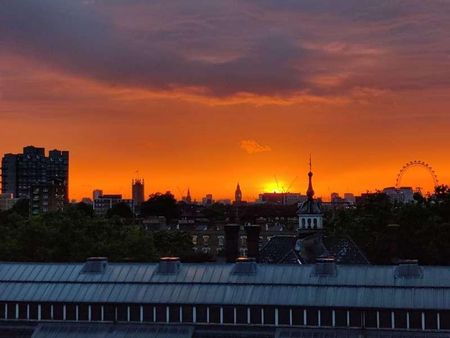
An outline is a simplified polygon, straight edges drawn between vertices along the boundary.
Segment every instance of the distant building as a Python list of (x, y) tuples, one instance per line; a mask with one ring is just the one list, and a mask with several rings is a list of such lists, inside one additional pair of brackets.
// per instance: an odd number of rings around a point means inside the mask
[(65, 196), (66, 188), (63, 182), (56, 180), (46, 183), (33, 184), (31, 187), (30, 206), (30, 211), (31, 215), (36, 215), (48, 212), (61, 211), (63, 210), (65, 202)]
[(11, 209), (14, 205), (19, 199), (18, 198), (14, 198), (12, 193), (3, 193), (5, 194), (0, 194), (0, 211), (5, 211)]
[(235, 192), (235, 204), (241, 204), (242, 200), (242, 194), (239, 183), (238, 182)]
[(96, 215), (103, 216), (107, 214), (108, 210), (112, 208), (115, 205), (119, 203), (125, 203), (129, 205), (132, 211), (134, 206), (133, 204), (133, 200), (131, 199), (123, 199), (121, 194), (104, 194), (94, 199), (93, 204), (93, 208)]
[(50, 150), (48, 156), (45, 155), (45, 149), (31, 146), (23, 147), (23, 153), (19, 154), (5, 154), (2, 160), (2, 193), (13, 194), (13, 198), (31, 198), (32, 187), (56, 184), (57, 188), (48, 189), (63, 193), (63, 199), (64, 203), (68, 203), (69, 199), (68, 194), (68, 181), (69, 151)]
[(353, 193), (344, 193), (344, 200), (350, 205), (355, 205), (356, 201), (356, 199)]
[(232, 203), (230, 199), (220, 199), (216, 201), (216, 203), (226, 205), (231, 205)]
[(192, 202), (191, 193), (190, 195), (190, 190), (188, 187), (187, 194), (187, 195), (182, 197), (182, 201), (188, 204), (191, 204)]
[(307, 191), (307, 200), (299, 205), (298, 216), (299, 214), (299, 230), (303, 230), (318, 229), (318, 230), (323, 229), (323, 214), (321, 208), (321, 202), (314, 199), (314, 192), (312, 184), (312, 178), (313, 174), (311, 168), (311, 162), (310, 164), (310, 170), (308, 174), (309, 179), (309, 183)]
[(213, 204), (214, 202), (212, 194), (207, 194), (202, 200), (202, 204), (205, 206), (209, 206)]
[(261, 204), (265, 204), (286, 205), (293, 205), (302, 202), (306, 201), (307, 198), (308, 197), (300, 193), (289, 193), (291, 192), (281, 193), (274, 192), (272, 193), (265, 193), (259, 194), (259, 197), (256, 203)]
[(394, 187), (388, 187), (383, 189), (383, 193), (385, 193), (389, 198), (392, 202), (403, 203), (410, 203), (414, 201), (414, 192), (412, 188), (410, 187), (402, 187), (398, 188)]
[(132, 199), (135, 207), (139, 207), (145, 200), (145, 191), (144, 180), (138, 179), (133, 179), (132, 182)]
[(103, 190), (97, 189), (93, 191), (93, 200), (100, 198), (103, 194)]

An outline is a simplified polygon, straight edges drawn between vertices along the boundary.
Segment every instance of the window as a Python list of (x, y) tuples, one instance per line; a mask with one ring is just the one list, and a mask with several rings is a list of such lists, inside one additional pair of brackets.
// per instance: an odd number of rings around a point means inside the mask
[(290, 309), (287, 307), (279, 307), (278, 310), (278, 324), (281, 325), (290, 325)]
[(247, 236), (242, 236), (240, 237), (241, 241), (241, 246), (242, 246), (246, 247), (247, 245)]
[(128, 320), (127, 306), (123, 304), (118, 304), (116, 307), (116, 320), (119, 321), (124, 322)]
[(182, 322), (187, 323), (192, 323), (193, 321), (193, 307), (188, 305), (184, 305), (183, 307), (182, 305)]
[(412, 329), (422, 329), (422, 312), (420, 311), (409, 311), (409, 327)]
[(234, 307), (232, 306), (224, 306), (223, 309), (223, 322), (229, 324), (233, 324), (234, 322)]
[(218, 245), (219, 247), (223, 247), (224, 245), (224, 236), (218, 236)]
[(209, 309), (209, 322), (212, 323), (220, 323), (220, 307), (218, 306), (210, 306)]
[(450, 330), (450, 311), (441, 311), (440, 313), (439, 311), (440, 321), (440, 329), (446, 330)]
[[(53, 304), (53, 319), (56, 320), (63, 320), (63, 304), (59, 303), (55, 303), (57, 304)], [(25, 307), (25, 312), (26, 310), (26, 305)]]
[(167, 321), (166, 316), (166, 306), (158, 305), (156, 307), (156, 322), (165, 322)]
[(135, 304), (131, 305), (130, 306), (130, 321), (137, 322), (141, 321), (140, 320), (140, 306)]
[(301, 219), (302, 227), (305, 227), (306, 223), (305, 219), (303, 217), (302, 221)]
[(307, 309), (307, 319), (306, 324), (309, 326), (318, 326), (318, 313), (317, 309)]
[(304, 309), (302, 308), (294, 308), (293, 307), (292, 312), (293, 325), (300, 326), (306, 325), (305, 324), (304, 319)]
[(365, 313), (365, 327), (372, 328), (377, 328), (377, 311), (373, 310), (367, 310)]
[(252, 306), (250, 309), (250, 320), (251, 324), (260, 324), (262, 323), (261, 312), (261, 307), (257, 306)]
[(209, 235), (203, 235), (203, 245), (208, 246), (209, 244)]
[(111, 304), (105, 304), (103, 307), (104, 318), (102, 319), (105, 321), (115, 321), (116, 319), (115, 310), (115, 306)]
[(180, 317), (180, 307), (175, 305), (171, 305), (170, 307), (169, 305), (169, 321), (172, 323), (177, 322), (181, 322)]
[(314, 218), (313, 222), (314, 228), (317, 228), (318, 223), (316, 218)]
[(333, 325), (332, 320), (332, 310), (330, 309), (320, 309), (320, 325), (323, 326), (331, 326)]
[(192, 241), (193, 245), (197, 245), (197, 239), (198, 241), (197, 237), (198, 239), (197, 235), (192, 235)]
[(267, 325), (271, 325), (275, 324), (275, 308), (273, 307), (264, 307), (264, 324)]
[(395, 324), (395, 328), (407, 328), (407, 312), (402, 310), (397, 310), (395, 311), (394, 312)]
[(350, 318), (350, 327), (361, 327), (362, 325), (362, 312), (359, 310), (350, 310), (350, 314), (349, 312)]
[(207, 321), (207, 307), (203, 305), (199, 305), (201, 306), (196, 306), (196, 321), (202, 323), (206, 323)]
[[(44, 320), (51, 320), (52, 318), (51, 308), (51, 304), (47, 303), (43, 303), (45, 304), (41, 304), (41, 319)], [(10, 318), (9, 315), (9, 305), (8, 308), (8, 318)]]
[(248, 314), (247, 307), (243, 306), (237, 306), (236, 309), (236, 323), (241, 324), (247, 324), (248, 322), (248, 317), (247, 319)]
[(27, 304), (25, 303), (20, 303), (19, 306), (19, 317), (17, 318), (22, 319), (27, 319)]
[(347, 325), (347, 311), (343, 309), (339, 309), (335, 310), (335, 326), (338, 327), (346, 327)]
[(392, 318), (391, 311), (385, 310), (380, 310), (379, 313), (379, 318), (380, 328), (392, 328)]
[(426, 311), (425, 314), (425, 329), (430, 330), (438, 329), (437, 328), (437, 312), (435, 311)]
[(143, 308), (143, 318), (145, 322), (154, 322), (154, 317), (153, 311), (154, 313), (154, 307), (151, 305), (144, 305)]
[(30, 303), (32, 304), (29, 304), (29, 318), (32, 319), (37, 320), (38, 318), (38, 304), (34, 303)]
[(78, 305), (78, 320), (83, 321), (87, 321), (88, 319), (88, 305), (86, 304), (82, 304)]

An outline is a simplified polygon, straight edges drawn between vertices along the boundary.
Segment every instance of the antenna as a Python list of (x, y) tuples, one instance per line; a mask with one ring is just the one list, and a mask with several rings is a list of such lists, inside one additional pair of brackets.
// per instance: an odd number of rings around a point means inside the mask
[(311, 154), (310, 152), (309, 159), (309, 170), (311, 173), (312, 169), (312, 165)]

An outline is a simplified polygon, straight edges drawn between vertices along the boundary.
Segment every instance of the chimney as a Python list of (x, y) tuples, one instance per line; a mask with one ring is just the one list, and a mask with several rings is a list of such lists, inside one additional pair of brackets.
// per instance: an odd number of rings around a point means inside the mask
[(254, 258), (243, 257), (239, 257), (236, 262), (233, 268), (232, 273), (232, 274), (243, 275), (251, 275), (256, 274), (257, 270), (257, 264)]
[(180, 261), (179, 257), (161, 257), (160, 260), (159, 265), (158, 263), (157, 273), (162, 274), (177, 274), (180, 268)]
[(225, 236), (225, 251), (226, 261), (229, 263), (234, 263), (239, 255), (239, 234), (240, 226), (236, 224), (229, 224), (224, 226)]
[(248, 250), (247, 255), (249, 258), (253, 258), (257, 260), (259, 256), (259, 237), (261, 230), (261, 229), (260, 225), (246, 225), (245, 227), (245, 231), (247, 235), (247, 248)]
[(316, 259), (316, 262), (313, 269), (312, 276), (317, 277), (336, 277), (337, 273), (337, 269), (335, 257), (330, 256), (328, 257), (320, 257)]
[(81, 273), (103, 273), (105, 270), (108, 264), (108, 258), (106, 257), (88, 257), (81, 271)]
[(423, 269), (419, 266), (418, 261), (419, 260), (413, 259), (404, 259), (406, 260), (401, 260), (394, 270), (394, 278), (398, 279), (399, 277), (400, 279), (407, 278), (405, 279), (414, 278), (422, 278), (423, 276)]

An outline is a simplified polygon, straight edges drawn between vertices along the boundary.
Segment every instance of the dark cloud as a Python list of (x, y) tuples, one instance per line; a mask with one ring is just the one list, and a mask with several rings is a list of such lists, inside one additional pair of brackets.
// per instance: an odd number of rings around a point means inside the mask
[[(189, 2), (189, 6), (182, 2), (113, 1), (24, 0), (20, 1), (4, 1), (0, 3), (0, 48), (35, 59), (57, 69), (108, 83), (161, 90), (180, 88), (198, 89), (205, 95), (226, 96), (244, 92), (260, 95), (291, 95), (298, 92), (306, 92), (316, 95), (338, 95), (347, 93), (354, 87), (369, 87), (387, 89), (420, 87), (420, 78), (429, 86), (449, 86), (447, 74), (438, 72), (430, 64), (437, 54), (439, 67), (449, 66), (448, 50), (438, 46), (448, 43), (443, 37), (448, 27), (443, 19), (450, 6), (438, 1), (427, 11), (420, 2), (351, 0), (339, 2), (329, 0), (233, 2), (197, 1)], [(395, 61), (398, 56), (416, 51), (418, 43), (424, 48), (439, 47), (434, 52), (405, 60), (416, 68), (414, 75)], [(343, 80), (331, 85), (315, 80), (321, 77), (331, 77), (344, 74)], [(335, 49), (332, 44), (339, 41), (343, 47)], [(370, 49), (381, 53), (364, 53)], [(389, 83), (382, 78), (384, 72)]]

